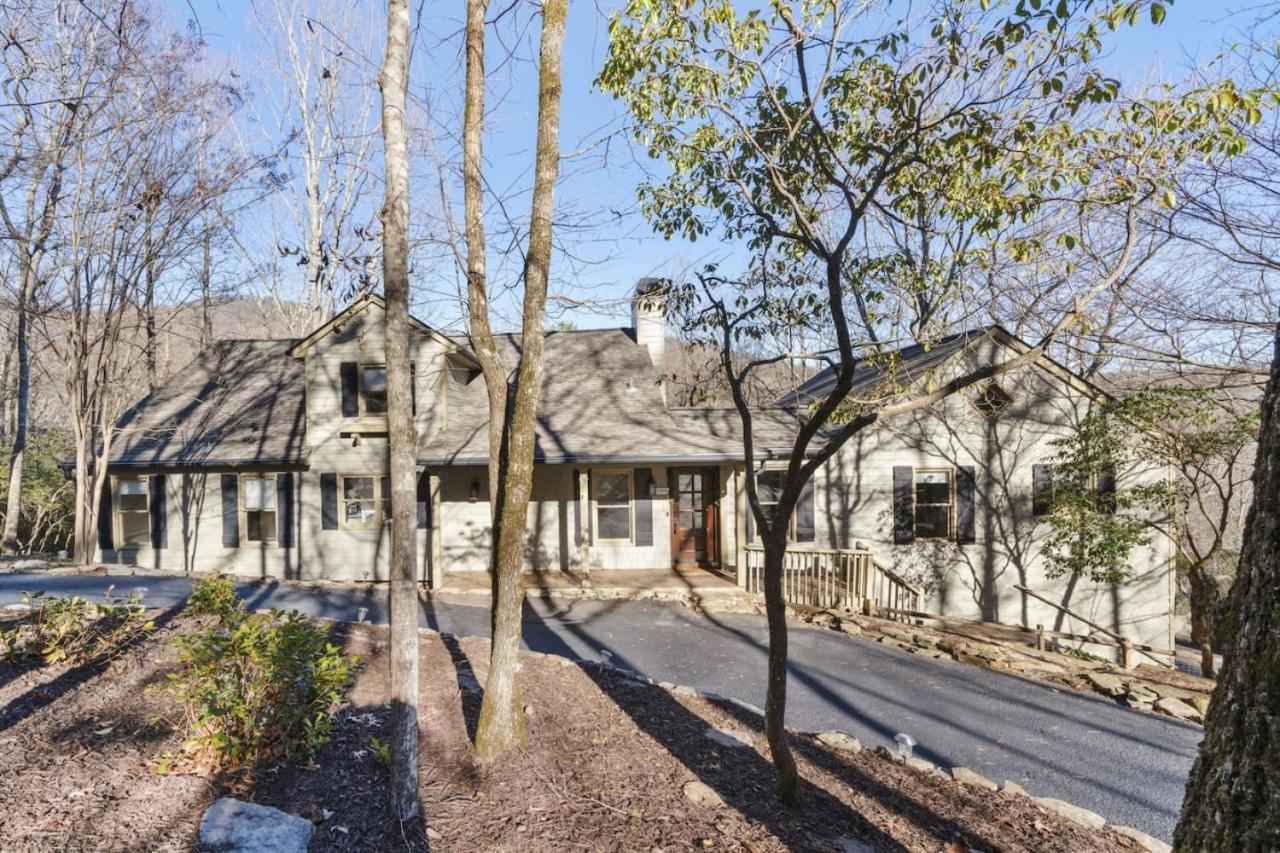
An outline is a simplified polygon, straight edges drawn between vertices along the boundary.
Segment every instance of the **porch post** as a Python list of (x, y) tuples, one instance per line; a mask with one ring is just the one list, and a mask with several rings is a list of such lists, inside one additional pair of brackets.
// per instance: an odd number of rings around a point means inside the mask
[(579, 525), (579, 553), (578, 557), (580, 570), (584, 577), (589, 577), (590, 571), (589, 555), (590, 541), (590, 516), (591, 508), (589, 496), (589, 471), (583, 467), (578, 473)]
[(746, 547), (747, 543), (746, 522), (749, 509), (747, 505), (745, 479), (745, 472), (741, 466), (735, 466), (733, 477), (734, 517), (735, 577), (737, 585), (741, 588), (747, 588), (747, 560)]
[(431, 506), (430, 511), (430, 585), (433, 590), (439, 590), (444, 583), (443, 550), (442, 533), (443, 529), (441, 487), (441, 472), (430, 473), (428, 482)]

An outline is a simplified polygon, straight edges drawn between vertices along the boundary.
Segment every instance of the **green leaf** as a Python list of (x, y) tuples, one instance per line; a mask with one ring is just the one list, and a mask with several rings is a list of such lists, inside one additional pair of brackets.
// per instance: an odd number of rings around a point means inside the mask
[(1166, 10), (1164, 6), (1158, 3), (1154, 3), (1150, 9), (1150, 16), (1151, 22), (1155, 25), (1160, 25), (1166, 17)]

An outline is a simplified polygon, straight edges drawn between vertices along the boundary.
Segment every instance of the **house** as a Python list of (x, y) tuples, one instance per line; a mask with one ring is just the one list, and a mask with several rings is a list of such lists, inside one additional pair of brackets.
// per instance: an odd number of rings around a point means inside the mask
[[(109, 484), (100, 498), (100, 559), (172, 571), (218, 571), (278, 578), (384, 581), (389, 564), (386, 397), (382, 301), (365, 295), (302, 340), (221, 340), (121, 417), (110, 447)], [(1134, 557), (1137, 578), (1120, 589), (1046, 577), (1033, 489), (1055, 436), (1064, 435), (1102, 392), (1043, 357), (1032, 364), (913, 416), (876, 426), (855, 438), (820, 470), (799, 504), (791, 533), (797, 552), (866, 551), (878, 580), (918, 591), (917, 606), (958, 615), (1053, 626), (1057, 611), (1015, 590), (1019, 583), (1144, 643), (1169, 645), (1173, 588), (1171, 549), (1160, 537)], [(666, 338), (663, 306), (650, 295), (635, 300), (632, 327), (548, 333), (529, 524), (528, 569), (584, 575), (595, 569), (718, 572), (749, 586), (754, 526), (746, 507), (741, 428), (736, 411), (668, 407), (660, 371)], [(413, 322), (413, 410), (419, 437), (417, 507), (419, 565), (423, 582), (438, 587), (456, 573), (483, 572), (488, 568), (487, 406), (483, 380), (465, 340)], [(1012, 335), (994, 327), (901, 351), (898, 361), (908, 381), (930, 381), (1024, 348)], [(766, 497), (791, 444), (795, 408), (820, 393), (831, 376), (821, 373), (755, 417), (756, 477)], [(516, 335), (498, 339), (510, 365), (521, 341)], [(878, 381), (874, 369), (862, 367), (855, 381), (862, 390)], [(1165, 470), (1121, 471), (1121, 477), (1163, 477)]]

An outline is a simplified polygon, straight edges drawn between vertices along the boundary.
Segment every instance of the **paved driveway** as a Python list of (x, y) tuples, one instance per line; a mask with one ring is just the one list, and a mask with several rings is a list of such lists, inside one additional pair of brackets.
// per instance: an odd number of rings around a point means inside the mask
[[(918, 740), (917, 752), (943, 766), (965, 765), (998, 781), (1012, 778), (1034, 795), (1059, 797), (1096, 811), (1112, 822), (1133, 826), (1166, 839), (1171, 838), (1186, 779), (1202, 732), (1199, 727), (1131, 710), (1095, 697), (1051, 688), (1008, 675), (912, 655), (895, 648), (819, 629), (798, 628), (792, 632), (788, 724), (804, 730), (844, 729), (867, 743), (892, 745), (893, 734), (906, 731)], [(766, 629), (762, 618), (741, 615), (700, 617), (678, 606), (643, 602), (553, 602), (534, 598), (525, 607), (525, 642), (531, 649), (595, 660), (607, 649), (615, 662), (655, 677), (764, 705)], [(365, 607), (370, 621), (386, 622), (385, 588), (300, 589), (276, 584), (250, 584), (241, 589), (250, 607), (296, 608), (312, 615), (351, 620)], [(53, 594), (98, 596), (112, 583), (120, 593), (141, 589), (154, 607), (180, 602), (191, 589), (186, 580), (170, 578), (49, 576), (0, 574), (0, 605), (19, 601), (23, 590), (43, 589)], [(488, 610), (474, 598), (456, 597), (423, 603), (423, 625), (459, 635), (487, 635)]]

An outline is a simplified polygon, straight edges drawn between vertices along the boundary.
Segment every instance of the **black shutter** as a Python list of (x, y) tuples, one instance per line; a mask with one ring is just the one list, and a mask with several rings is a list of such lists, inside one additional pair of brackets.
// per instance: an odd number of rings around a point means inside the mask
[(328, 530), (337, 529), (338, 523), (337, 475), (333, 473), (325, 473), (320, 475), (322, 520), (322, 529)]
[(238, 502), (238, 476), (234, 474), (222, 474), (221, 480), (222, 538), (222, 545), (226, 548), (235, 548), (239, 547)]
[(1117, 492), (1116, 472), (1114, 466), (1106, 465), (1099, 472), (1097, 476), (1097, 491), (1099, 498), (1099, 505), (1102, 512), (1114, 515), (1117, 510), (1116, 490)]
[(900, 545), (913, 543), (914, 539), (914, 470), (912, 466), (893, 466), (893, 489), (894, 543)]
[(340, 367), (341, 401), (342, 416), (347, 417), (355, 417), (359, 415), (358, 391), (358, 364), (354, 362), (341, 362)]
[(802, 543), (815, 541), (816, 534), (813, 477), (809, 477), (802, 487), (795, 510), (795, 519), (796, 541)]
[(976, 542), (975, 507), (975, 491), (976, 479), (974, 466), (961, 466), (956, 469), (956, 541), (961, 544)]
[(149, 500), (151, 545), (153, 549), (167, 549), (167, 544), (166, 477), (162, 474), (150, 476), (149, 487)]
[(426, 529), (430, 528), (430, 474), (424, 470), (418, 474), (416, 489), (417, 529)]
[(392, 493), (390, 477), (382, 477), (380, 480), (380, 495), (382, 503), (383, 518), (389, 518), (392, 510)]
[[(755, 518), (751, 506), (749, 495), (744, 492), (744, 507), (746, 515), (746, 536), (748, 544), (755, 540)], [(759, 483), (757, 475), (754, 471), (749, 470), (745, 472), (745, 477), (757, 477), (756, 483), (757, 489), (757, 497), (759, 497)]]
[(277, 531), (278, 543), (281, 547), (290, 548), (294, 546), (294, 476), (292, 472), (284, 472), (277, 475)]
[(1042, 516), (1048, 514), (1052, 508), (1052, 500), (1053, 478), (1052, 466), (1048, 464), (1032, 464), (1032, 504), (1033, 516)]
[(652, 480), (652, 470), (648, 468), (636, 468), (633, 473), (635, 530), (634, 544), (638, 546), (652, 546), (654, 542), (652, 503), (650, 495), (650, 484)]
[(417, 400), (416, 389), (417, 385), (416, 380), (416, 362), (410, 361), (410, 379), (411, 401), (411, 411), (413, 415), (417, 415), (416, 398)]
[(581, 502), (579, 470), (575, 469), (572, 471), (573, 487), (573, 511), (574, 533), (574, 543), (576, 547), (581, 547), (582, 543)]
[(100, 498), (98, 518), (98, 532), (99, 548), (104, 551), (113, 550), (113, 517), (111, 479), (108, 475), (104, 480)]

